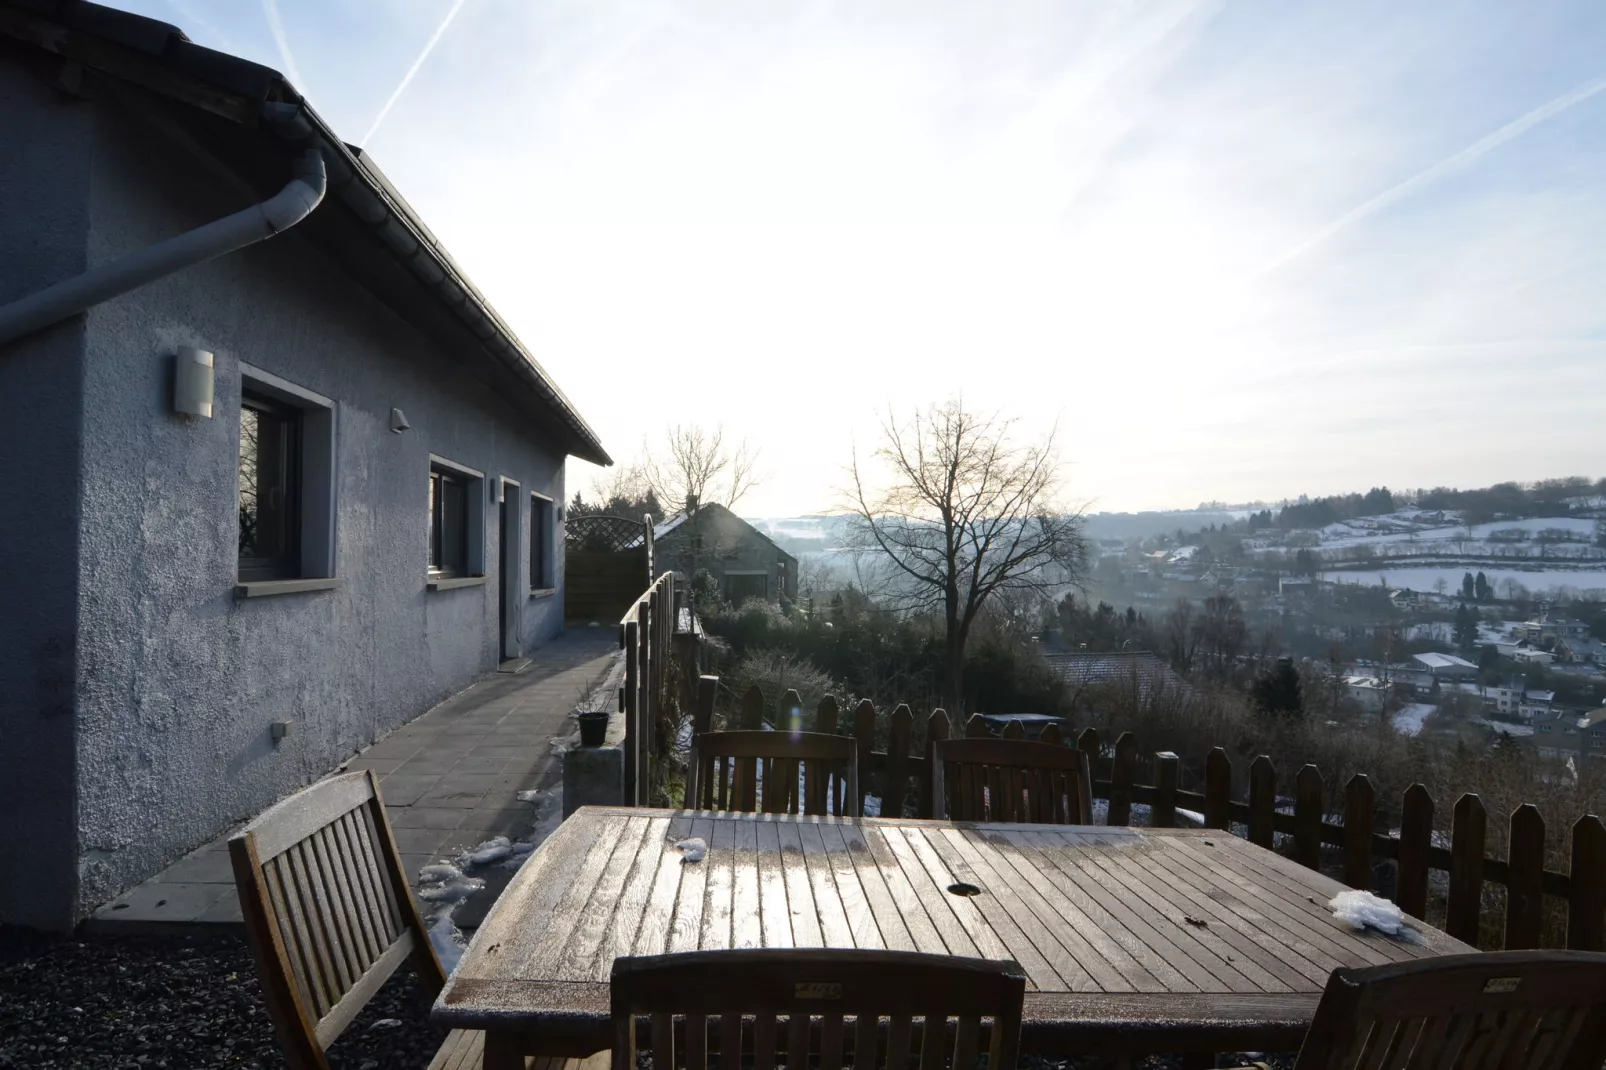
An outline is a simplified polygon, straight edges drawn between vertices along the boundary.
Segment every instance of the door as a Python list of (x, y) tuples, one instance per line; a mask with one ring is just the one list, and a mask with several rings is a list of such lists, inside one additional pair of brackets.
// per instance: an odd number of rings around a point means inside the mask
[(524, 600), (519, 597), (522, 580), (521, 529), (521, 496), (518, 483), (505, 478), (501, 479), (499, 538), (500, 551), (499, 590), (500, 649), (502, 660), (522, 657), (520, 609)]

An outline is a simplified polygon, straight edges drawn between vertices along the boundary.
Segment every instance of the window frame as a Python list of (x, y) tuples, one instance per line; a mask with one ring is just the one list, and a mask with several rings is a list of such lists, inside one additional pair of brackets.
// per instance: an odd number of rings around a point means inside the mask
[[(485, 480), (483, 472), (430, 453), (425, 498), (425, 575), (427, 587), (432, 590), (485, 582)], [(437, 526), (441, 527), (440, 536), (444, 539), (444, 515), (438, 515), (437, 505), (444, 511), (446, 495), (436, 496), (436, 486), (454, 485), (461, 487), (461, 551), (449, 562), (437, 561)]]
[(287, 449), (293, 474), (289, 482), (287, 532), (289, 551), (270, 560), (236, 558), (236, 595), (243, 597), (331, 589), (338, 585), (336, 566), (336, 437), (337, 409), (334, 400), (243, 362), (238, 362), (241, 424), (236, 427), (235, 506), (238, 519), (239, 489), (239, 440), (243, 433), (243, 411), (248, 406), (284, 417), (291, 425)]
[(556, 589), (557, 508), (554, 499), (538, 492), (530, 492), (528, 560), (528, 588), (531, 594), (546, 594)]

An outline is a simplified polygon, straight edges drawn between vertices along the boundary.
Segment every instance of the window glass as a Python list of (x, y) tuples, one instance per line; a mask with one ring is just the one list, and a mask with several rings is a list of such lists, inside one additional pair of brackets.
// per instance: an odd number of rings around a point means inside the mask
[(532, 589), (546, 589), (555, 586), (553, 554), (555, 518), (553, 504), (549, 499), (532, 495), (531, 505), (530, 562), (530, 585)]
[(467, 481), (459, 474), (443, 469), (432, 469), (430, 476), (429, 510), (430, 538), (429, 572), (445, 576), (467, 575)]
[(250, 395), (242, 396), (238, 489), (239, 569), (241, 579), (291, 578), (299, 574), (299, 535), (298, 528), (300, 411)]

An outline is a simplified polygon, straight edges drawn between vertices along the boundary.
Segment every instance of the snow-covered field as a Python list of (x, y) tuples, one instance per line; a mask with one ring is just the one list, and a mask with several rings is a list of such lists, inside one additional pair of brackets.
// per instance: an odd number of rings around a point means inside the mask
[(1414, 736), (1420, 733), (1427, 717), (1435, 712), (1436, 708), (1433, 704), (1413, 703), (1403, 707), (1393, 715), (1392, 725), (1397, 732), (1403, 735)]
[(1606, 569), (1557, 569), (1551, 570), (1505, 569), (1458, 565), (1445, 567), (1411, 566), (1370, 570), (1327, 570), (1318, 574), (1326, 582), (1350, 584), (1380, 585), (1426, 592), (1435, 590), (1435, 583), (1443, 578), (1450, 594), (1459, 591), (1464, 573), (1483, 571), (1489, 582), (1496, 587), (1496, 593), (1503, 596), (1502, 585), (1508, 578), (1531, 592), (1555, 592), (1563, 590), (1580, 594), (1592, 592), (1606, 593)]

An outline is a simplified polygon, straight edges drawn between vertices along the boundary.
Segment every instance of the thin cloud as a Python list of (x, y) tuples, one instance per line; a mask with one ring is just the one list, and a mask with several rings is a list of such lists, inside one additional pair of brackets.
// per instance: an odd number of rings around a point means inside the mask
[(1342, 215), (1300, 243), (1254, 272), (1252, 277), (1259, 277), (1274, 271), (1324, 242), (1346, 227), (1395, 203), (1445, 175), (1469, 164), (1501, 145), (1523, 134), (1532, 128), (1606, 90), (1606, 77), (1589, 82), (1538, 107), (1428, 168), (1373, 197)]
[(364, 147), (379, 128), (393, 107), (443, 36), (450, 25), (464, 5), (465, 0), (455, 0), (445, 16), (381, 109), (369, 129), (357, 144)]
[(290, 48), (278, 5), (276, 0), (262, 0), (262, 7), (278, 50), (284, 74), (288, 75), (292, 83), (305, 94), (306, 88)]

